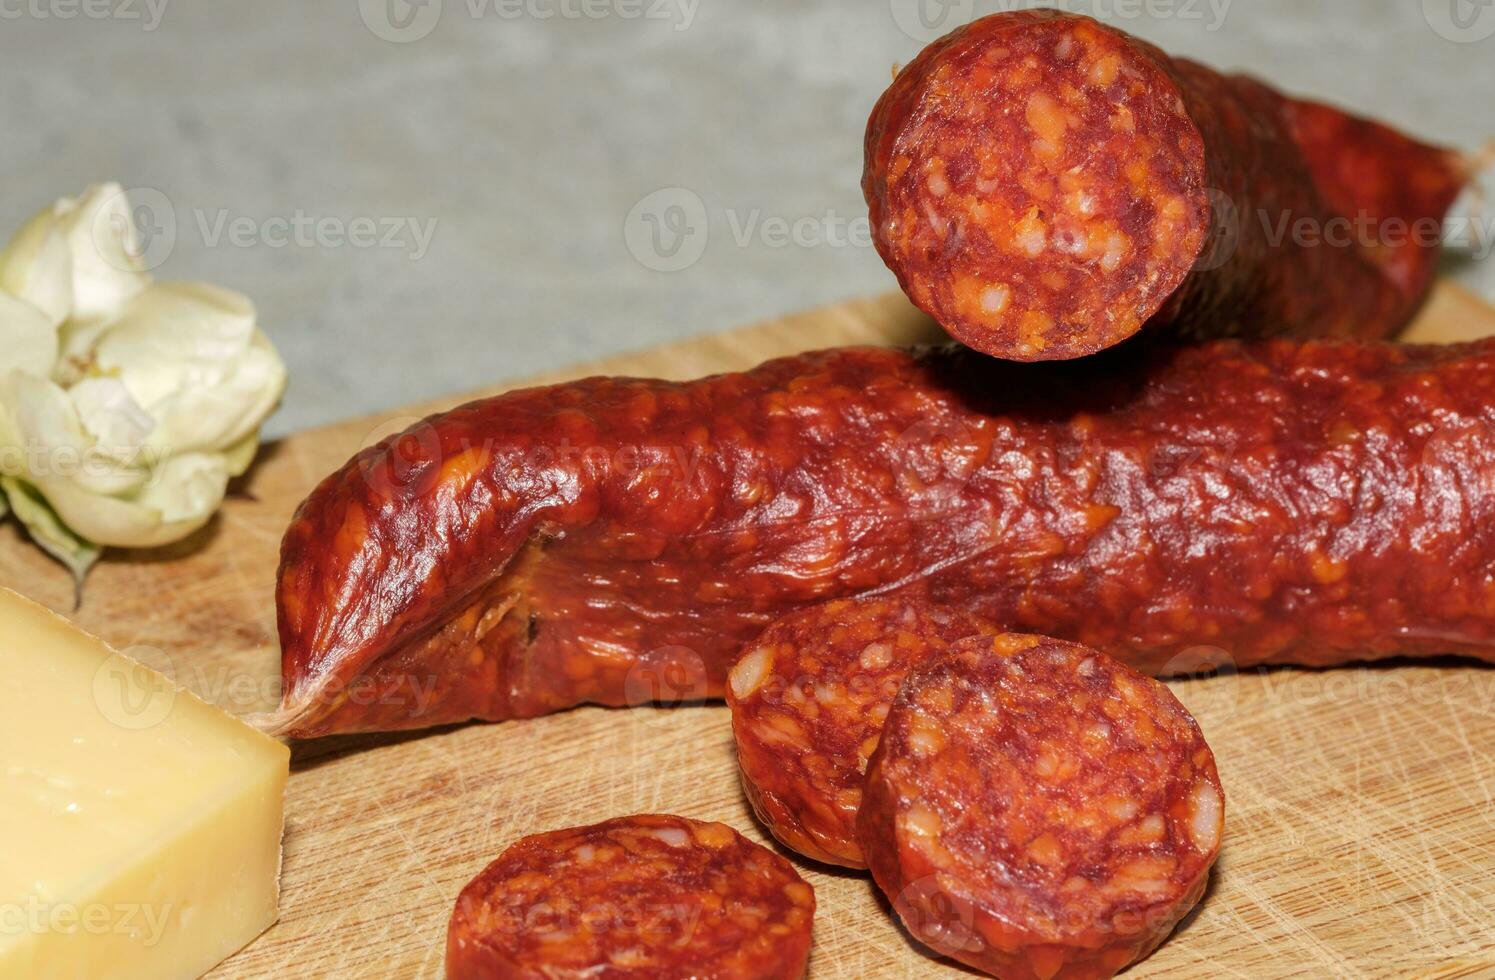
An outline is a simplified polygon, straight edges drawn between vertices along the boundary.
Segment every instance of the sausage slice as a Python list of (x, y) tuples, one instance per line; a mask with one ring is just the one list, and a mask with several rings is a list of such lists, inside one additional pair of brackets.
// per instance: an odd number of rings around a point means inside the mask
[(868, 772), (857, 832), (874, 877), (911, 933), (941, 954), (1003, 978), (1106, 978), (1151, 952), (1200, 898), (1222, 840), (1224, 798), (1211, 751), (1193, 719), (1166, 687), (1083, 646), (1041, 637), (1007, 635), (969, 639), (909, 674), (896, 698)]
[(463, 889), (449, 923), (446, 966), (449, 980), (492, 978), (627, 980), (631, 978), (698, 977), (719, 980), (793, 980), (803, 975), (808, 959), (815, 902), (813, 891), (784, 859), (720, 823), (706, 823), (668, 815), (639, 815), (521, 838)]
[(978, 634), (999, 632), (973, 616), (918, 598), (875, 597), (857, 600), (838, 600), (794, 613), (775, 622), (746, 650), (729, 675), (727, 689), (742, 783), (755, 812), (781, 843), (814, 860), (855, 868), (867, 867), (854, 833), (865, 770), (891, 702), (909, 668), (945, 651), (951, 642)]

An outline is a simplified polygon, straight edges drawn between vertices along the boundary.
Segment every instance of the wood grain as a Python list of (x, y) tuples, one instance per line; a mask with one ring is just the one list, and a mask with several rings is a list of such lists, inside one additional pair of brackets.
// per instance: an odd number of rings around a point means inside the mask
[[(1130, 976), (1495, 976), (1495, 671), (1451, 660), (1325, 671), (1275, 670), (1173, 683), (1214, 745), (1228, 798), (1226, 844), (1206, 900), (1169, 942)], [(297, 745), (289, 792), (281, 922), (217, 971), (223, 977), (440, 977), (446, 919), (460, 887), (516, 836), (633, 812), (662, 811), (725, 821), (764, 841), (737, 786), (727, 711), (719, 705), (623, 710), (585, 708), (533, 721), (471, 726), (417, 735), (331, 739)], [(77, 621), (238, 714), (273, 707), (279, 689), (272, 588), (280, 534), (295, 506), (317, 481), (362, 446), (463, 399), (454, 398), (300, 434), (268, 447), (217, 520), (189, 543), (144, 556), (113, 556), (93, 573)], [(899, 295), (831, 307), (673, 346), (582, 366), (540, 382), (598, 372), (685, 377), (746, 367), (768, 357), (836, 344), (925, 342), (940, 337)], [(921, 977), (965, 972), (925, 956), (897, 929), (865, 876), (808, 867), (818, 898), (814, 977)], [(0, 528), (0, 580), (66, 613), (72, 602), (67, 578), (7, 524)], [(1445, 341), (1495, 334), (1495, 309), (1444, 284), (1411, 334), (1418, 340)]]

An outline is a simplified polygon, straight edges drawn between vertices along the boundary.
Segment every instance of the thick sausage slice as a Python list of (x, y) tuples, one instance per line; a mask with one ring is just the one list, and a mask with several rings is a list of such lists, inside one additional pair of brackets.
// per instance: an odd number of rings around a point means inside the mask
[(795, 613), (775, 622), (746, 650), (729, 675), (726, 696), (731, 709), (742, 783), (757, 815), (783, 844), (815, 860), (851, 867), (866, 867), (854, 831), (864, 772), (890, 704), (907, 670), (964, 637), (998, 632), (972, 616), (912, 596), (835, 601)]
[(808, 960), (815, 903), (813, 891), (787, 861), (724, 825), (665, 815), (638, 815), (527, 837), (516, 842), (463, 889), (449, 923), (446, 966), (449, 980), (488, 978), (631, 980), (638, 978), (695, 977), (717, 980), (792, 980), (803, 975)]
[(1166, 687), (1080, 645), (1040, 637), (1010, 635), (966, 640), (909, 674), (894, 703), (869, 768), (857, 831), (875, 879), (912, 933), (936, 951), (1003, 978), (1106, 978), (1152, 951), (1200, 898), (1222, 840), (1224, 800), (1213, 757), (1197, 725)]
[(1087, 17), (1027, 9), (984, 17), (935, 42), (900, 72), (871, 114), (866, 139), (865, 191), (877, 248), (912, 300), (961, 341), (988, 354), (1023, 361), (1075, 358), (1115, 344), (1149, 324), (1189, 336), (1387, 336), (1406, 323), (1430, 287), (1438, 257), (1443, 217), (1475, 169), (1470, 159), (1321, 104), (1296, 100), (1246, 76), (1227, 76), (1160, 50)]

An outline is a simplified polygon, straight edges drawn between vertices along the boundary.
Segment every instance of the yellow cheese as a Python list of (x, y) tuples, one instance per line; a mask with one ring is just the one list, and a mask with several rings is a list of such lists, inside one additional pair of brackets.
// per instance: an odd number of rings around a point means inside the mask
[(276, 919), (283, 805), (289, 758), (288, 748), (169, 683), (163, 676), (121, 655), (42, 607), (0, 588), (0, 978), (167, 978), (199, 976), (254, 938)]

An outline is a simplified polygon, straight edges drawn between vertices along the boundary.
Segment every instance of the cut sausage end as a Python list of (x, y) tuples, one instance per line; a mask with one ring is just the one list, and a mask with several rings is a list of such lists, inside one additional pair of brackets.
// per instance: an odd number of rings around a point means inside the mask
[(1160, 51), (1087, 18), (1044, 11), (1020, 11), (984, 17), (931, 46), (903, 71), (878, 103), (868, 124), (865, 184), (876, 245), (912, 300), (966, 345), (998, 357), (1023, 361), (1068, 359), (1096, 352), (1131, 336), (1163, 305), (1190, 273), (1209, 239), (1212, 220), (1204, 142)]
[[(974, 637), (910, 671), (891, 709), (867, 775), (857, 834), (875, 879), (911, 932), (938, 952), (1003, 977), (1108, 976), (1152, 951), (1200, 898), (1221, 842), (1224, 799), (1211, 753), (1194, 721), (1166, 687), (1084, 647), (1055, 640)], [(936, 745), (926, 735), (935, 729), (944, 733)]]

